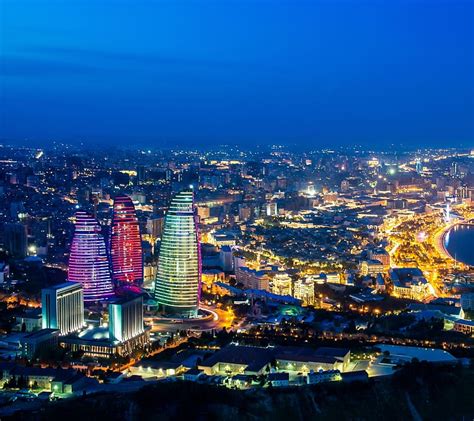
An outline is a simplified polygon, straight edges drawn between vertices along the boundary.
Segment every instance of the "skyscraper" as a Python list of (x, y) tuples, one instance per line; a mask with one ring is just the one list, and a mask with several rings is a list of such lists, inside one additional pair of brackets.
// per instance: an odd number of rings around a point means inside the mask
[(159, 260), (155, 285), (155, 298), (161, 306), (165, 314), (181, 317), (197, 317), (200, 290), (201, 264), (200, 248), (195, 220), (194, 203), (194, 195), (192, 191), (184, 191), (177, 194), (172, 200), (168, 211), (165, 217), (164, 228), (159, 255)]
[(42, 329), (59, 329), (62, 336), (69, 333), (80, 330), (84, 324), (84, 305), (82, 284), (75, 282), (66, 282), (61, 284), (52, 286), (42, 290)]
[(68, 280), (81, 283), (84, 291), (84, 301), (95, 301), (112, 297), (114, 295), (113, 286), (104, 237), (101, 232), (101, 229), (96, 219), (86, 212), (80, 211), (75, 214), (75, 230), (69, 259)]
[(140, 232), (137, 215), (132, 200), (127, 196), (117, 196), (114, 201), (111, 231), (111, 247), (110, 251), (111, 259), (113, 280), (123, 283), (142, 283), (143, 279), (143, 255)]

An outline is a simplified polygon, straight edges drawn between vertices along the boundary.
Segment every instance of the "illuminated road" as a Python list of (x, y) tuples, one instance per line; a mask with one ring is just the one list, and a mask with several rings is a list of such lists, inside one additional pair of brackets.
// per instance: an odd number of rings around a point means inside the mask
[(228, 329), (232, 327), (234, 316), (232, 309), (226, 310), (212, 307), (201, 304), (200, 309), (209, 315), (199, 319), (167, 319), (156, 317), (148, 317), (144, 319), (151, 328), (151, 332), (172, 332), (180, 330), (205, 331), (214, 330), (212, 329), (220, 330), (224, 328)]

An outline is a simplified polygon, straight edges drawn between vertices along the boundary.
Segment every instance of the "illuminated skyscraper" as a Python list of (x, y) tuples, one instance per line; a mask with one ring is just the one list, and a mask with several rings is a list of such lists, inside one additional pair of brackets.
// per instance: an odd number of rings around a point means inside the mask
[(104, 237), (101, 232), (101, 229), (96, 219), (86, 212), (78, 211), (75, 217), (75, 230), (70, 253), (68, 275), (68, 280), (81, 283), (84, 291), (84, 301), (95, 301), (112, 297), (114, 294), (110, 270)]
[(194, 194), (190, 191), (184, 191), (177, 194), (172, 200), (165, 218), (163, 235), (160, 249), (155, 288), (155, 298), (162, 307), (165, 314), (184, 317), (193, 317), (197, 315), (200, 291), (201, 263), (200, 248), (195, 220), (194, 203)]
[(112, 224), (111, 229), (111, 250), (110, 248), (113, 280), (123, 283), (142, 283), (143, 279), (143, 256), (140, 231), (135, 208), (131, 199), (127, 196), (119, 196), (114, 199)]

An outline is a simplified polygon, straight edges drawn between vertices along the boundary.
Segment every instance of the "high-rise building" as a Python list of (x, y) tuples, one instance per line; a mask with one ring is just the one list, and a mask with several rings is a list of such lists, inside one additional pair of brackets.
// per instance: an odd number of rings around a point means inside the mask
[(68, 278), (69, 281), (78, 282), (82, 284), (84, 293), (84, 301), (96, 301), (112, 297), (114, 293), (109, 262), (106, 247), (104, 236), (102, 235), (100, 226), (96, 219), (86, 212), (80, 211), (75, 214), (75, 230), (69, 259)]
[(76, 282), (66, 282), (61, 284), (49, 287), (42, 290), (42, 329), (59, 329), (62, 336), (79, 330), (84, 326), (84, 308), (83, 289), (81, 284)]
[(27, 253), (27, 231), (26, 226), (20, 223), (4, 223), (4, 234), (5, 248), (13, 257), (18, 258), (22, 258), (26, 257)]
[(143, 282), (143, 254), (139, 224), (135, 208), (131, 199), (127, 196), (117, 196), (114, 201), (111, 231), (111, 245), (110, 250), (113, 280), (122, 283), (133, 283), (138, 284)]
[(137, 295), (135, 296), (122, 298), (111, 302), (109, 305), (109, 337), (111, 341), (125, 342), (136, 337), (144, 332), (143, 311), (143, 295)]
[(173, 197), (168, 211), (165, 217), (164, 230), (161, 242), (155, 287), (155, 298), (161, 306), (165, 314), (187, 317), (196, 317), (198, 310), (200, 290), (201, 264), (200, 247), (195, 219), (194, 195), (192, 191), (182, 191)]

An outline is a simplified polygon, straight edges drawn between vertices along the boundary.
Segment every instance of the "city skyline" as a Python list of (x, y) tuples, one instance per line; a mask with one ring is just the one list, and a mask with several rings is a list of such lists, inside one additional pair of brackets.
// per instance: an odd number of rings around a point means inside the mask
[(474, 0), (4, 0), (0, 2), (0, 419), (161, 420), (393, 420), (474, 421)]
[[(93, 151), (86, 146), (72, 148), (58, 144), (50, 148), (3, 146), (0, 150), (0, 350), (0, 397), (10, 400), (0, 408), (0, 415), (24, 411), (24, 399), (42, 411), (60, 411), (61, 401), (73, 408), (78, 395), (87, 404), (98, 392), (107, 405), (107, 414), (119, 418), (136, 410), (167, 414), (167, 404), (188, 396), (189, 386), (197, 391), (199, 412), (210, 411), (216, 419), (223, 419), (221, 409), (214, 411), (213, 396), (229, 392), (236, 400), (246, 399), (241, 411), (255, 411), (247, 394), (291, 398), (307, 420), (313, 418), (315, 401), (325, 416), (335, 413), (341, 418), (381, 419), (396, 405), (406, 420), (414, 407), (425, 419), (438, 419), (430, 413), (465, 416), (473, 411), (471, 396), (474, 348), (474, 149), (420, 149), (395, 153), (355, 147), (303, 151), (275, 146), (257, 149), (233, 148), (153, 150), (117, 147)], [(375, 406), (369, 404), (382, 389), (392, 399)], [(258, 410), (270, 418), (285, 409), (273, 406)], [(145, 410), (141, 396), (154, 396)], [(456, 379), (456, 388), (444, 382), (447, 376)], [(338, 396), (335, 409), (326, 393)], [(424, 381), (414, 389), (408, 386), (421, 377)], [(303, 395), (311, 398), (311, 408), (306, 409)], [(163, 407), (159, 398), (171, 392)], [(440, 393), (451, 398), (443, 400), (433, 398)], [(213, 392), (203, 398), (203, 387)]]

